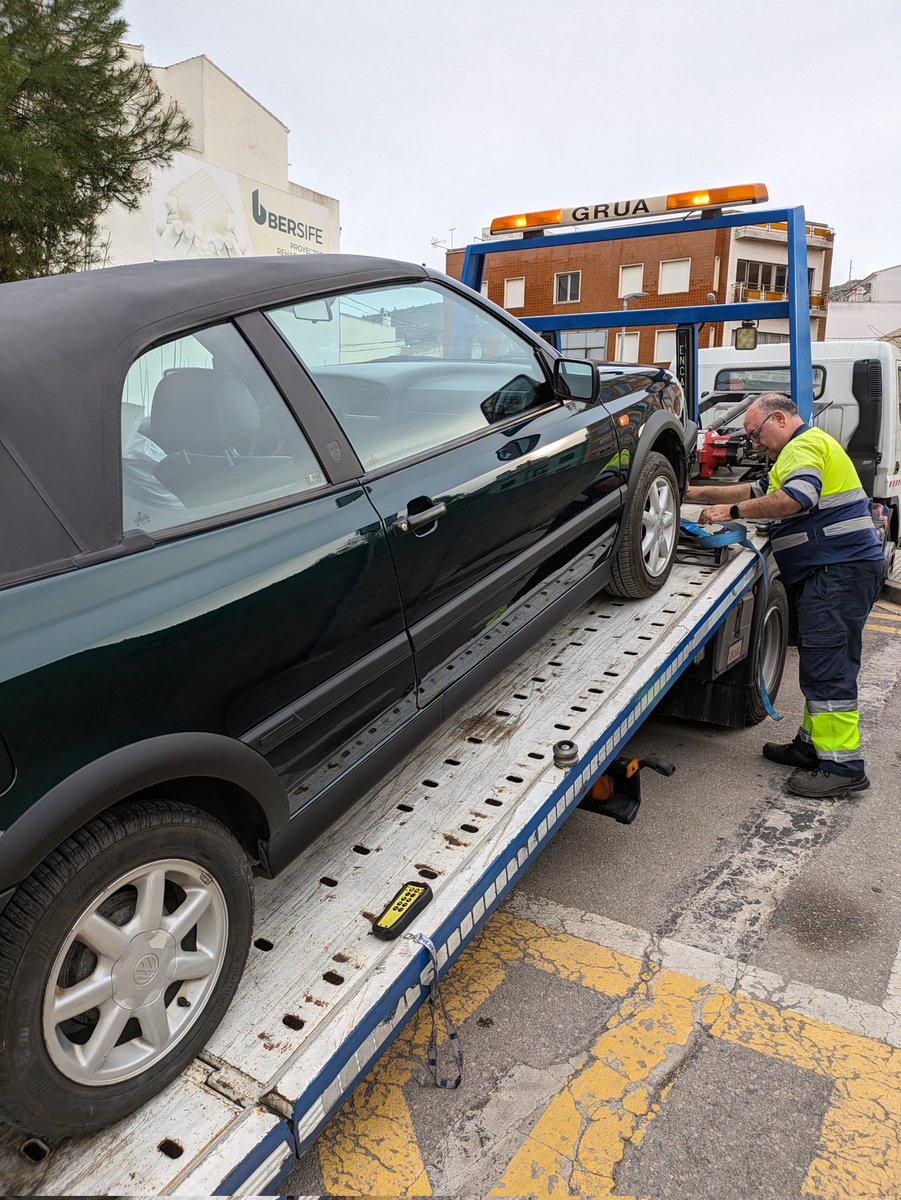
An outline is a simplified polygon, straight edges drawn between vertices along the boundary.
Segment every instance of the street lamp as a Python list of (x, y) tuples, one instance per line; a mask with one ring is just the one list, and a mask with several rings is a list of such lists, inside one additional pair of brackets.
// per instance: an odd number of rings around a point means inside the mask
[[(647, 298), (649, 294), (645, 291), (635, 291), (629, 293), (622, 297), (624, 314), (628, 311), (629, 301), (640, 298)], [(625, 346), (625, 337), (627, 330), (627, 326), (623, 325), (621, 332), (621, 350), (624, 354)]]

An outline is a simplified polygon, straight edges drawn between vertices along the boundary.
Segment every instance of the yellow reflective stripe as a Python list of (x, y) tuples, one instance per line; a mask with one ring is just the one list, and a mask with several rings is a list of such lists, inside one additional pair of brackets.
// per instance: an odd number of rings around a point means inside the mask
[(810, 714), (811, 732), (815, 747), (821, 757), (833, 752), (857, 751), (860, 747), (859, 718), (859, 711), (846, 712), (814, 713)]

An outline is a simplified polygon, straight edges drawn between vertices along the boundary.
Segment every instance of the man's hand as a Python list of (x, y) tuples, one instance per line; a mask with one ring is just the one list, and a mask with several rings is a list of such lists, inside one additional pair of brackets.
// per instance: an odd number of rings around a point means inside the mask
[(701, 511), (699, 518), (699, 523), (703, 525), (722, 522), (730, 519), (730, 505), (719, 504), (706, 507)]

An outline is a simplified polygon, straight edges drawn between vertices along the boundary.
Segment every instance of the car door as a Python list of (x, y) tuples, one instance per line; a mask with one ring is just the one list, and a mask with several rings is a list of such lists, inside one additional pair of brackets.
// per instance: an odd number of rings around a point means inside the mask
[(123, 523), (126, 530), (145, 532), (156, 546), (119, 567), (120, 578), (133, 573), (134, 607), (162, 629), (150, 642), (138, 640), (131, 654), (138, 686), (144, 670), (168, 679), (166, 725), (175, 729), (212, 728), (236, 736), (269, 758), (300, 806), (336, 779), (415, 711), (413, 662), (385, 530), (364, 488), (355, 480), (335, 481), (334, 462), (322, 451), (322, 463), (286, 403), (234, 324), (225, 323), (174, 340), (145, 353), (129, 371), (123, 395)]
[(416, 662), (420, 704), (427, 704), (481, 660), (480, 644), (496, 643), (540, 587), (567, 587), (564, 575), (596, 568), (619, 514), (622, 484), (615, 425), (602, 404), (562, 403), (552, 392), (539, 350), (532, 341), (481, 304), (435, 281), (356, 291), (330, 299), (331, 320), (324, 329), (304, 320), (301, 305), (267, 314), (306, 367), (363, 464), (365, 489), (386, 528)]

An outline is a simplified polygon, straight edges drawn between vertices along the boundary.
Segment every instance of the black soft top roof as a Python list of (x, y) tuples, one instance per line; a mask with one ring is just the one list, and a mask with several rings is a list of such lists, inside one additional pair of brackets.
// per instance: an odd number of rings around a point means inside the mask
[(118, 540), (117, 503), (109, 501), (118, 492), (119, 480), (104, 477), (113, 467), (109, 450), (112, 429), (118, 430), (121, 389), (128, 367), (143, 350), (161, 339), (259, 307), (387, 281), (426, 279), (431, 273), (419, 265), (347, 254), (305, 256), (138, 264), (0, 285), (0, 580), (82, 553), (106, 549)]

